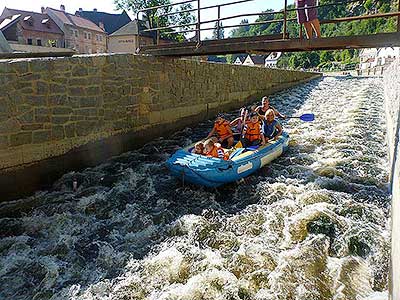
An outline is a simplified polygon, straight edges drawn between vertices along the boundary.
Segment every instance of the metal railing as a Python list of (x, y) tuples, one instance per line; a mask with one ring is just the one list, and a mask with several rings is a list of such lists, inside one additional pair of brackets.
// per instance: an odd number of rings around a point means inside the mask
[[(139, 42), (142, 34), (148, 32), (156, 32), (156, 44), (159, 44), (161, 31), (170, 30), (178, 28), (183, 29), (178, 31), (169, 31), (168, 34), (185, 34), (191, 32), (195, 32), (195, 40), (200, 46), (201, 40), (201, 31), (217, 30), (216, 38), (219, 39), (222, 28), (234, 28), (246, 26), (256, 26), (275, 23), (282, 23), (282, 30), (281, 35), (282, 39), (289, 39), (287, 32), (288, 22), (292, 22), (297, 20), (297, 18), (289, 17), (290, 13), (311, 8), (319, 8), (344, 5), (354, 3), (364, 4), (367, 0), (349, 0), (337, 1), (330, 3), (322, 4), (300, 8), (290, 8), (286, 0), (284, 0), (284, 7), (280, 11), (276, 11), (255, 13), (247, 13), (234, 15), (227, 17), (221, 17), (221, 8), (234, 5), (256, 1), (254, 0), (239, 0), (221, 4), (201, 7), (201, 0), (187, 0), (181, 2), (151, 7), (139, 10), (137, 14), (138, 23), (140, 14), (145, 14), (151, 10), (156, 18), (169, 17), (177, 14), (190, 13), (196, 12), (197, 17), (196, 22), (178, 25), (171, 25), (159, 27), (159, 24), (152, 24), (153, 20), (149, 20), (150, 24), (150, 28), (142, 30), (138, 27)], [(320, 24), (330, 24), (376, 18), (382, 18), (397, 17), (397, 31), (400, 32), (400, 0), (396, 12), (368, 14), (357, 16), (346, 17), (329, 20), (320, 20)], [(276, 15), (282, 15), (282, 18), (255, 22), (221, 26), (221, 21), (254, 16), (274, 16)], [(201, 11), (210, 9), (217, 9), (217, 19), (201, 21)], [(176, 6), (187, 4), (192, 4), (196, 2), (196, 8), (193, 8), (157, 14), (160, 9), (171, 9)], [(216, 27), (201, 26), (209, 23), (215, 23)], [(300, 26), (299, 34), (299, 38), (303, 38), (302, 32), (302, 26)], [(196, 27), (192, 29), (186, 29), (190, 27)]]

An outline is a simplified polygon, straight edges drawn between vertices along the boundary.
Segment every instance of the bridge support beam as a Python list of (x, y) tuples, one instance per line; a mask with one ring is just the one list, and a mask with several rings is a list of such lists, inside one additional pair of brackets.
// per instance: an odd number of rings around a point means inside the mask
[(317, 38), (308, 40), (294, 39), (287, 40), (279, 39), (269, 40), (267, 36), (250, 37), (235, 39), (231, 39), (203, 41), (200, 47), (196, 47), (196, 43), (190, 43), (174, 44), (154, 46), (146, 46), (141, 49), (141, 53), (159, 56), (190, 56), (213, 55), (233, 54), (237, 53), (270, 52), (292, 52), (322, 50), (353, 49), (388, 47), (400, 47), (400, 32), (384, 33), (368, 35), (348, 36), (321, 38)]

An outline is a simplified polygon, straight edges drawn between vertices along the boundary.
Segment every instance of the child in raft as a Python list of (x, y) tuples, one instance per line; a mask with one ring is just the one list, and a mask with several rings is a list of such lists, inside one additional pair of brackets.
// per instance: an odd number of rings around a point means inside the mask
[(241, 142), (244, 148), (245, 147), (260, 145), (264, 145), (265, 143), (265, 139), (263, 134), (262, 133), (262, 126), (261, 126), (258, 114), (254, 112), (250, 114), (250, 121), (246, 122), (244, 128), (242, 137)]
[(209, 139), (204, 142), (204, 151), (206, 156), (211, 157), (218, 158), (226, 160), (228, 160), (227, 154), (226, 156), (224, 152), (219, 143), (214, 143), (216, 142), (212, 139)]
[(214, 124), (214, 126), (210, 133), (208, 135), (206, 139), (208, 139), (215, 134), (217, 135), (218, 141), (222, 146), (223, 147), (227, 148), (231, 148), (234, 142), (233, 133), (230, 127), (230, 123), (225, 119), (223, 114), (218, 114)]
[(197, 144), (196, 142), (194, 149), (192, 151), (193, 154), (204, 155), (204, 144), (202, 142), (198, 142)]
[(276, 120), (275, 113), (273, 109), (270, 109), (266, 111), (262, 127), (262, 132), (266, 142), (270, 140), (277, 140), (282, 134), (282, 127), (280, 123)]
[[(241, 133), (245, 124), (248, 119), (247, 112), (246, 108), (241, 108), (240, 111), (240, 117), (237, 118), (230, 122), (230, 126), (234, 128), (234, 132), (239, 133)], [(246, 121), (245, 119), (246, 117)]]

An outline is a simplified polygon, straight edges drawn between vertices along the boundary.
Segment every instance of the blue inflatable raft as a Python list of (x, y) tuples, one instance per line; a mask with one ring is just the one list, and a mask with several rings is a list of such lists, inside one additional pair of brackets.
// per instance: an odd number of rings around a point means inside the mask
[(187, 182), (208, 187), (217, 187), (227, 183), (234, 182), (244, 177), (248, 176), (277, 158), (282, 155), (288, 147), (289, 137), (288, 133), (283, 133), (278, 140), (269, 142), (265, 145), (261, 146), (246, 148), (238, 148), (231, 153), (228, 160), (208, 157), (191, 153), (193, 145), (177, 151), (167, 162), (167, 166), (173, 175), (182, 179)]

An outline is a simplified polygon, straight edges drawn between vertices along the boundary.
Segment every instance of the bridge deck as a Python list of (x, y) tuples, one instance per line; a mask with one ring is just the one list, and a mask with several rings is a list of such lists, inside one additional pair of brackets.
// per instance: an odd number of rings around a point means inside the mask
[(140, 48), (140, 53), (149, 54), (156, 56), (190, 56), (217, 55), (241, 53), (260, 53), (276, 51), (283, 52), (311, 51), (316, 50), (358, 49), (363, 48), (396, 47), (400, 47), (400, 32), (393, 33), (382, 33), (370, 35), (331, 37), (307, 40), (308, 39), (276, 39), (276, 36), (263, 36), (239, 38), (235, 38), (220, 40), (203, 40), (199, 46), (196, 42), (189, 42), (177, 44), (170, 44), (154, 46), (144, 46)]

